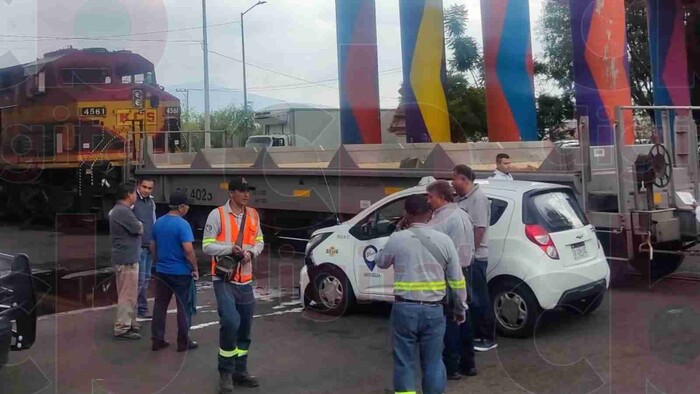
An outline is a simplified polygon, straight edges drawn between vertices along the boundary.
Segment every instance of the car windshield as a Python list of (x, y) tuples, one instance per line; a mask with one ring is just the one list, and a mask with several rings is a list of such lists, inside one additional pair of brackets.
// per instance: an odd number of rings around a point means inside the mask
[(246, 142), (245, 147), (248, 148), (260, 148), (267, 147), (271, 146), (271, 139), (272, 138), (264, 136), (266, 137), (250, 137)]
[(553, 233), (580, 228), (588, 225), (587, 219), (574, 196), (570, 191), (558, 190), (530, 195), (525, 205), (524, 220), (524, 224), (534, 224), (542, 226), (548, 233)]

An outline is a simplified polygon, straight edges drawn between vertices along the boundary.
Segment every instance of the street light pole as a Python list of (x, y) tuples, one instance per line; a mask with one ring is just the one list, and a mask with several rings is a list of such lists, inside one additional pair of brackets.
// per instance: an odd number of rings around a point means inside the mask
[(203, 41), (204, 63), (204, 101), (205, 111), (204, 115), (205, 141), (205, 148), (211, 148), (210, 119), (209, 85), (209, 76), (208, 53), (207, 27), (206, 4), (206, 0), (202, 0), (203, 24)]
[(242, 48), (242, 54), (243, 76), (243, 89), (244, 101), (243, 105), (244, 115), (244, 128), (247, 123), (248, 111), (247, 84), (246, 71), (245, 39), (244, 30), (244, 15), (250, 11), (254, 8), (260, 5), (267, 3), (267, 1), (258, 1), (257, 3), (241, 14), (240, 19), (241, 32)]

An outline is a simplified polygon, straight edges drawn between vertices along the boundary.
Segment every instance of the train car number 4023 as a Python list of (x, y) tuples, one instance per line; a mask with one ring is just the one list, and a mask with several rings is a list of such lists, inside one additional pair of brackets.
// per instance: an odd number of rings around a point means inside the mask
[(175, 191), (182, 192), (190, 198), (199, 201), (212, 201), (213, 197), (211, 192), (207, 191), (207, 189), (203, 188), (177, 188)]

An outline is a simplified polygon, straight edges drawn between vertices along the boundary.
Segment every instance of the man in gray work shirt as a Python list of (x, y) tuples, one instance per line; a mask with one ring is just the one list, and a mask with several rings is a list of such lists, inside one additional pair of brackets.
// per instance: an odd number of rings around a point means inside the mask
[(422, 392), (426, 394), (445, 393), (445, 368), (442, 359), (446, 318), (443, 309), (443, 301), (448, 290), (453, 301), (449, 316), (459, 324), (464, 322), (467, 308), (465, 283), (454, 244), (448, 236), (430, 228), (426, 224), (431, 218), (430, 206), (424, 196), (414, 195), (406, 198), (404, 223), (409, 229), (393, 233), (384, 248), (375, 255), (376, 266), (385, 270), (394, 265), (394, 290), (395, 302), (392, 308), (391, 322), (394, 352), (394, 392), (417, 392), (415, 385), (417, 373), (413, 355), (419, 352), (422, 371)]
[[(472, 262), (475, 250), (474, 239), (474, 227), (468, 214), (455, 203), (453, 203), (453, 188), (447, 181), (441, 180), (429, 184), (427, 188), (429, 204), (433, 210), (433, 216), (428, 225), (434, 229), (448, 236), (454, 244), (457, 251), (460, 265), (464, 276), (468, 278), (468, 268)], [(464, 324), (459, 325), (452, 321), (447, 322), (445, 338), (445, 348), (443, 357), (447, 371), (447, 379), (452, 380), (460, 380), (462, 375), (474, 377), (477, 373), (475, 363), (475, 359), (473, 339), (473, 331), (468, 310)], [(469, 290), (471, 285), (467, 280), (466, 286)]]
[(135, 315), (135, 310), (137, 298), (139, 271), (139, 258), (141, 246), (141, 236), (143, 232), (143, 226), (131, 210), (136, 200), (135, 185), (130, 182), (119, 184), (117, 191), (117, 202), (109, 214), (112, 262), (115, 266), (118, 302), (114, 326), (114, 335), (116, 339), (136, 340), (141, 338), (139, 332), (140, 328)]
[(470, 307), (474, 329), (474, 350), (479, 351), (487, 351), (497, 347), (495, 340), (495, 317), (491, 305), (487, 281), (488, 253), (488, 230), (490, 223), (491, 204), (488, 198), (475, 182), (476, 176), (473, 170), (465, 165), (458, 165), (453, 170), (453, 186), (458, 195), (456, 200), (459, 206), (467, 212), (472, 220), (475, 228), (474, 233), (474, 239), (476, 247), (474, 261), (468, 270), (468, 281), (471, 285), (472, 295)]

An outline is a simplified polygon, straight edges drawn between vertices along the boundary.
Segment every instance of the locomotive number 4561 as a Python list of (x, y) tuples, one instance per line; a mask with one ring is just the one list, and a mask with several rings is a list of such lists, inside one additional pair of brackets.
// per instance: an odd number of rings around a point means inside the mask
[(83, 116), (104, 117), (107, 115), (107, 111), (105, 107), (84, 107), (80, 109), (80, 115)]

